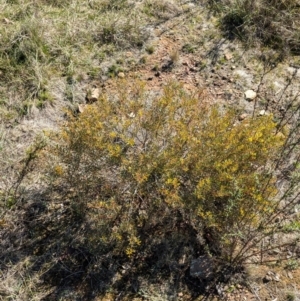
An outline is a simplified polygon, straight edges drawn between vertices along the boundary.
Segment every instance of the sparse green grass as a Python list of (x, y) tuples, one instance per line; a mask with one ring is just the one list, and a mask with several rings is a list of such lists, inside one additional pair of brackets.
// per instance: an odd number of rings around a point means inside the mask
[(289, 301), (295, 301), (297, 297), (296, 297), (294, 293), (290, 292), (288, 294), (287, 292), (286, 300)]
[(296, 221), (293, 221), (285, 225), (283, 229), (286, 232), (292, 232), (296, 231), (299, 232), (300, 230), (300, 221), (298, 220), (294, 220)]
[(190, 44), (186, 44), (182, 47), (182, 51), (186, 53), (194, 53), (195, 51), (195, 46), (194, 46)]
[(299, 261), (296, 259), (291, 259), (287, 261), (286, 264), (285, 268), (288, 270), (295, 270), (299, 268)]
[(180, 8), (177, 6), (175, 1), (167, 0), (146, 0), (145, 2), (144, 0), (143, 11), (148, 16), (152, 17), (157, 20), (166, 19), (168, 19), (175, 16), (180, 12)]
[(234, 38), (236, 37), (244, 41), (247, 46), (260, 44), (267, 46), (285, 54), (290, 52), (296, 54), (300, 54), (300, 7), (296, 0), (273, 0), (269, 1), (265, 0), (227, 0), (223, 1), (215, 0), (209, 0), (211, 9), (217, 12), (219, 16), (219, 21), (220, 27), (227, 37)]
[[(21, 116), (26, 115), (30, 106), (34, 105), (41, 109), (48, 103), (52, 103), (56, 101), (50, 83), (58, 78), (63, 78), (67, 81), (80, 81), (83, 73), (95, 78), (101, 74), (101, 64), (105, 59), (109, 60), (114, 53), (125, 51), (130, 48), (141, 48), (149, 35), (145, 27), (149, 20), (134, 3), (130, 3), (126, 0), (116, 0), (112, 1), (98, 0), (86, 2), (74, 0), (64, 1), (62, 5), (60, 1), (42, 1), (16, 0), (16, 1), (0, 1), (0, 18), (5, 23), (0, 26), (1, 41), (0, 46), (0, 65), (1, 77), (0, 96), (2, 100), (0, 107), (0, 118), (10, 119), (16, 113)], [(11, 101), (14, 105), (8, 105)]]
[(155, 47), (152, 45), (148, 45), (145, 49), (148, 54), (153, 54), (155, 50)]

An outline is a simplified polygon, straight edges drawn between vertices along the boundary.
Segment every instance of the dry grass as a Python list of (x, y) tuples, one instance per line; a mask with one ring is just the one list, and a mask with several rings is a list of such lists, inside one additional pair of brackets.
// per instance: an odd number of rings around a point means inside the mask
[(212, 9), (220, 13), (220, 26), (226, 35), (232, 38), (237, 37), (246, 43), (244, 44), (253, 46), (259, 44), (273, 48), (285, 54), (289, 53), (300, 54), (300, 6), (298, 0), (282, 0), (262, 1), (240, 0), (228, 0), (224, 1), (212, 0), (210, 2)]
[[(108, 60), (116, 54), (133, 48), (141, 49), (149, 37), (150, 33), (148, 25), (159, 20), (148, 15), (144, 8), (149, 4), (120, 0), (109, 1), (105, 0), (97, 0), (85, 2), (74, 0), (66, 1), (62, 4), (58, 1), (36, 1), (20, 0), (18, 1), (0, 1), (0, 17), (2, 24), (0, 30), (1, 39), (0, 46), (0, 75), (1, 79), (0, 94), (0, 116), (2, 120), (10, 121), (19, 116), (27, 115), (33, 106), (42, 109), (47, 103), (54, 104), (57, 100), (56, 96), (51, 87), (51, 83), (59, 78), (63, 78), (66, 84), (65, 99), (75, 101), (70, 95), (70, 85), (78, 85), (87, 78), (100, 78), (107, 71), (102, 69), (102, 62)], [(170, 12), (178, 11), (175, 1)]]

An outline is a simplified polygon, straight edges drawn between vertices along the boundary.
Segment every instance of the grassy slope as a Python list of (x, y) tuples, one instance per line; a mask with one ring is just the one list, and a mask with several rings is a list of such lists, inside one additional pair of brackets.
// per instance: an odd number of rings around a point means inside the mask
[(64, 1), (64, 4), (60, 4), (56, 1), (15, 1), (11, 3), (3, 0), (1, 4), (1, 19), (3, 23), (1, 27), (1, 50), (0, 65), (2, 82), (1, 91), (1, 118), (10, 120), (17, 115), (25, 115), (30, 111), (30, 107), (34, 105), (40, 108), (49, 103), (55, 102), (57, 97), (50, 84), (61, 78), (65, 83), (64, 100), (73, 101), (72, 90), (72, 84), (86, 79), (90, 80), (101, 76), (100, 66), (103, 61), (107, 60), (117, 52), (134, 47), (139, 48), (143, 46), (149, 35), (145, 26), (149, 21), (148, 15), (142, 12), (137, 3), (129, 3), (125, 1), (91, 1), (87, 2), (77, 1)]

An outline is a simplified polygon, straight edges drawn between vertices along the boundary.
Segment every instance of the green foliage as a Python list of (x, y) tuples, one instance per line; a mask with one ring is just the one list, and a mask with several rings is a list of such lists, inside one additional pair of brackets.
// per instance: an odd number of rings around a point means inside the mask
[(143, 4), (143, 12), (148, 15), (157, 19), (169, 19), (177, 14), (178, 14), (179, 10), (177, 6), (173, 2), (164, 0), (159, 0), (161, 1), (155, 0), (146, 0)]
[(108, 74), (110, 77), (114, 77), (118, 75), (118, 73), (123, 71), (122, 67), (118, 66), (120, 65), (114, 64), (112, 65), (108, 68)]
[(287, 261), (285, 268), (288, 270), (295, 270), (299, 268), (299, 263), (297, 259), (291, 259)]
[(120, 21), (118, 15), (112, 14), (107, 17), (105, 23), (101, 27), (99, 31), (94, 36), (94, 41), (101, 44), (112, 44), (119, 48), (134, 46), (141, 47), (145, 41), (148, 37), (146, 33), (141, 31), (141, 30), (134, 20), (129, 19)]
[(183, 45), (182, 50), (183, 52), (188, 53), (194, 53), (195, 51), (195, 46), (192, 45), (188, 43), (188, 44)]
[(296, 298), (295, 294), (290, 292), (290, 293), (287, 294), (286, 299), (288, 301), (292, 301), (296, 300)]
[(294, 220), (296, 221), (292, 221), (285, 225), (284, 224), (283, 230), (286, 232), (293, 232), (298, 231), (299, 233), (300, 229), (300, 221), (298, 220)]
[(145, 49), (148, 54), (153, 54), (155, 50), (155, 47), (152, 45), (148, 45)]
[(214, 252), (212, 246), (216, 244), (219, 250), (215, 253), (224, 259), (232, 261), (240, 248), (240, 243), (250, 231), (260, 226), (264, 219), (272, 213), (277, 204), (274, 200), (277, 190), (275, 184), (276, 177), (272, 171), (272, 162), (276, 157), (284, 141), (283, 135), (275, 135), (275, 124), (270, 115), (239, 122), (234, 111), (216, 106), (207, 106), (203, 100), (186, 94), (179, 85), (171, 84), (166, 87), (163, 96), (150, 100), (143, 89), (143, 84), (136, 84), (129, 95), (126, 91), (128, 87), (121, 83), (124, 88), (112, 99), (105, 96), (96, 104), (88, 107), (80, 116), (70, 118), (57, 136), (57, 145), (48, 152), (55, 155), (56, 164), (52, 168), (51, 175), (54, 183), (67, 185), (75, 202), (82, 204), (82, 208), (95, 208), (102, 217), (98, 222), (102, 235), (101, 242), (117, 244), (128, 255), (132, 255), (141, 244), (141, 233), (174, 210), (179, 210), (190, 224), (200, 233), (210, 235), (209, 251)]

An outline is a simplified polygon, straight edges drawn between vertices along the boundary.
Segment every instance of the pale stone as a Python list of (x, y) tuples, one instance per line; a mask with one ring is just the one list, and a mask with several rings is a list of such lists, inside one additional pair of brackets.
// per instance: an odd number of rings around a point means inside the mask
[(291, 272), (289, 270), (287, 273), (287, 277), (291, 279), (293, 279), (293, 276)]
[(125, 78), (125, 74), (123, 72), (119, 72), (118, 75), (119, 78)]
[(98, 88), (94, 88), (89, 91), (88, 92), (86, 98), (87, 102), (90, 103), (96, 102), (98, 100), (100, 96), (100, 89)]
[(259, 113), (260, 116), (266, 115), (266, 111), (264, 110), (260, 110)]
[(270, 275), (266, 275), (263, 279), (263, 282), (266, 283), (272, 281), (272, 277)]
[(224, 56), (226, 60), (231, 60), (233, 57), (232, 53), (227, 52), (227, 53), (224, 54)]
[(281, 132), (278, 132), (276, 135), (277, 137), (281, 139), (285, 139), (285, 135)]
[(86, 105), (84, 104), (78, 104), (78, 109), (79, 113), (83, 113), (85, 109)]
[(263, 279), (263, 280), (265, 283), (268, 282), (273, 281), (273, 280), (277, 282), (280, 282), (280, 275), (277, 273), (271, 272), (273, 271), (268, 271), (266, 275)]
[(273, 281), (280, 282), (280, 275), (276, 273), (273, 278), (275, 280)]
[(247, 90), (245, 93), (245, 96), (246, 100), (251, 101), (252, 101), (256, 98), (257, 94), (255, 91), (251, 90)]
[(242, 121), (248, 117), (248, 114), (244, 113), (240, 115), (238, 119), (241, 121)]

